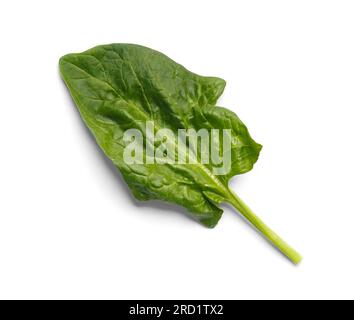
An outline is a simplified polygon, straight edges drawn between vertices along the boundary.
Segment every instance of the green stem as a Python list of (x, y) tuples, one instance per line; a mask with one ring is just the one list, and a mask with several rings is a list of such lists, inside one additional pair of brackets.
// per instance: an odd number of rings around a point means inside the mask
[(260, 231), (260, 233), (286, 256), (295, 264), (298, 264), (302, 259), (301, 255), (292, 248), (264, 223), (259, 217), (255, 215), (249, 207), (234, 193), (230, 190), (230, 197), (229, 202), (258, 230)]

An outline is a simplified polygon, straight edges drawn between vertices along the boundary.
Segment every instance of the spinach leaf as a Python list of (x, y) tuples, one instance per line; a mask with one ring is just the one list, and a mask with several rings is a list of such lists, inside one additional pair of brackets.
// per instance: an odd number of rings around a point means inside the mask
[[(82, 118), (94, 136), (98, 144), (119, 170), (135, 197), (140, 200), (158, 199), (183, 206), (197, 220), (207, 227), (214, 227), (221, 217), (222, 211), (218, 205), (223, 202), (230, 203), (256, 228), (271, 242), (296, 264), (301, 260), (300, 255), (290, 247), (262, 222), (243, 202), (239, 197), (228, 188), (228, 182), (231, 177), (250, 171), (260, 155), (261, 146), (252, 139), (246, 127), (234, 113), (227, 109), (214, 106), (225, 88), (225, 81), (215, 77), (205, 77), (192, 73), (163, 54), (148, 48), (131, 44), (110, 44), (96, 47), (82, 53), (66, 55), (60, 59), (60, 72), (78, 108)], [(186, 140), (180, 141), (178, 134), (181, 129), (193, 129), (197, 132), (204, 129), (213, 130), (214, 134), (211, 138), (211, 143), (218, 146), (219, 157), (226, 148), (223, 143), (229, 138), (230, 147), (225, 154), (231, 159), (230, 168), (222, 174), (217, 174), (212, 162), (202, 161), (203, 153), (198, 153), (198, 145), (193, 145)], [(127, 162), (124, 157), (127, 144), (125, 133), (132, 129), (139, 130), (144, 140), (136, 139), (135, 143), (141, 146), (140, 162)], [(162, 128), (174, 134), (174, 143), (171, 148), (174, 153), (166, 155), (166, 148), (162, 140), (156, 141), (155, 136)], [(194, 163), (179, 163), (176, 159), (176, 154), (185, 155), (195, 160)], [(159, 146), (165, 147), (159, 155), (154, 153)], [(222, 135), (214, 129), (225, 130), (226, 135)], [(161, 158), (149, 161), (151, 155)]]

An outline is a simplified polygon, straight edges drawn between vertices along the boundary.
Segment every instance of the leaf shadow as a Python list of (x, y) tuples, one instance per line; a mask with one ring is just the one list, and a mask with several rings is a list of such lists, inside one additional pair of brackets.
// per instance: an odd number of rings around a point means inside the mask
[[(182, 216), (191, 221), (197, 221), (192, 216), (187, 213), (186, 209), (180, 206), (157, 200), (141, 201), (137, 200), (132, 194), (129, 188), (123, 179), (122, 175), (112, 162), (106, 156), (98, 145), (93, 135), (83, 121), (77, 108), (69, 93), (63, 80), (58, 76), (61, 80), (63, 91), (65, 91), (62, 96), (65, 96), (66, 102), (70, 107), (72, 113), (75, 117), (83, 135), (85, 135), (87, 140), (91, 141), (90, 145), (96, 150), (97, 158), (108, 173), (116, 185), (118, 190), (119, 189), (124, 192), (130, 202), (135, 208), (139, 208), (139, 210), (134, 210), (134, 214), (142, 214), (142, 209), (154, 209), (154, 213), (164, 214), (167, 212), (181, 216)], [(231, 205), (224, 203), (220, 208), (236, 213), (236, 214), (242, 222), (248, 225), (254, 230), (258, 237), (264, 239), (282, 255), (285, 255), (263, 235), (260, 233), (235, 209)], [(232, 178), (230, 182), (231, 186), (237, 178), (238, 187), (242, 183), (244, 175), (239, 175)]]

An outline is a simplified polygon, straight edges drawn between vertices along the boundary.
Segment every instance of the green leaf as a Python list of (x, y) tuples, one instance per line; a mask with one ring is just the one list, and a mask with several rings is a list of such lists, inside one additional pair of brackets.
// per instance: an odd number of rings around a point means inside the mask
[[(205, 77), (194, 74), (161, 53), (142, 46), (129, 44), (113, 44), (96, 47), (82, 53), (66, 55), (60, 59), (60, 72), (78, 108), (82, 118), (93, 134), (98, 144), (119, 170), (135, 197), (140, 200), (158, 199), (183, 206), (197, 220), (206, 226), (214, 228), (223, 213), (218, 204), (224, 202), (229, 202), (245, 215), (241, 200), (228, 189), (228, 182), (231, 177), (250, 171), (258, 158), (261, 148), (251, 137), (246, 127), (233, 112), (215, 105), (225, 87), (225, 81), (215, 77)], [(197, 131), (201, 129), (227, 129), (230, 136), (211, 136), (211, 144), (219, 139), (220, 146), (218, 152), (223, 153), (223, 142), (229, 138), (231, 142), (230, 156), (231, 160), (230, 170), (223, 175), (215, 175), (212, 160), (205, 164), (202, 160), (202, 154), (185, 141), (183, 146), (188, 155), (195, 155), (197, 163), (180, 164), (173, 161), (182, 148), (178, 136), (179, 129), (193, 129)], [(153, 140), (147, 128), (146, 123), (154, 123), (153, 134), (164, 128), (172, 130), (175, 138), (175, 154), (169, 157), (170, 163), (147, 163), (148, 151), (161, 146), (162, 142)], [(143, 143), (139, 140), (134, 142), (141, 145), (143, 164), (127, 163), (124, 159), (124, 151), (127, 146), (124, 135), (128, 129), (137, 129), (142, 133)], [(285, 254), (295, 256), (294, 261), (300, 258), (286, 247)], [(263, 233), (269, 232), (260, 229), (251, 218), (245, 217)], [(270, 241), (275, 242), (271, 235), (264, 234)], [(163, 151), (160, 155), (160, 161), (164, 156)]]

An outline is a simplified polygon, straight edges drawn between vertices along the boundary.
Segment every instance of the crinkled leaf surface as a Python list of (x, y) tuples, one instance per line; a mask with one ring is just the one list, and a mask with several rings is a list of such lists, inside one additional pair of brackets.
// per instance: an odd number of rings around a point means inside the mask
[[(229, 199), (228, 181), (232, 176), (250, 171), (258, 158), (261, 146), (253, 141), (246, 127), (233, 112), (215, 105), (225, 86), (225, 81), (215, 77), (205, 77), (192, 73), (163, 54), (154, 50), (137, 45), (127, 44), (110, 44), (96, 47), (82, 53), (66, 55), (60, 59), (60, 72), (78, 108), (82, 118), (91, 131), (100, 147), (120, 171), (135, 197), (140, 200), (158, 199), (184, 206), (193, 217), (210, 228), (216, 225), (222, 214), (218, 204)], [(124, 131), (133, 128), (139, 129), (145, 134), (145, 121), (154, 121), (156, 128), (170, 128), (177, 134), (178, 129), (197, 129), (231, 129), (232, 137), (231, 159), (232, 163), (231, 171), (225, 176), (215, 176), (208, 164), (141, 164), (127, 165), (123, 160), (123, 152), (125, 145), (123, 138)]]

